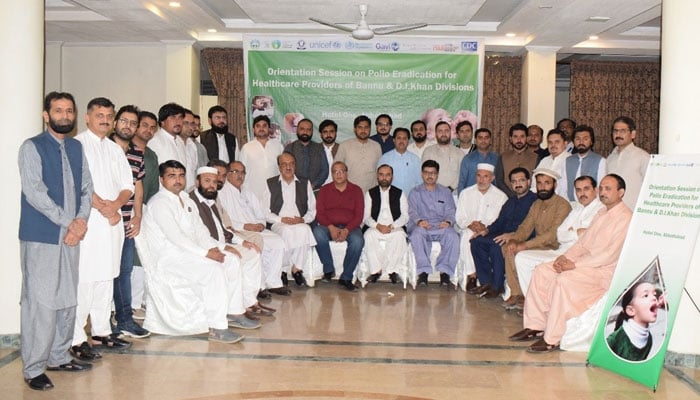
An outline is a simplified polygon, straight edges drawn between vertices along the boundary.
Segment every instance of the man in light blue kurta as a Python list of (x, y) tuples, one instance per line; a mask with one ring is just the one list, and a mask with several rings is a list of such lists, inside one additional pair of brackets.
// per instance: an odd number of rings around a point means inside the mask
[(447, 286), (453, 278), (457, 261), (459, 257), (459, 236), (454, 229), (456, 207), (451, 191), (447, 188), (437, 183), (439, 164), (433, 160), (427, 160), (422, 165), (421, 173), (424, 184), (414, 187), (409, 196), (409, 220), (408, 225), (409, 239), (415, 255), (419, 285), (427, 285), (427, 278), (432, 271), (430, 256), (433, 241), (438, 241), (441, 246), (441, 251), (437, 261), (436, 269), (440, 272), (441, 285)]
[(411, 189), (422, 183), (420, 170), (421, 166), (421, 162), (419, 157), (413, 153), (407, 150), (410, 132), (404, 128), (396, 128), (393, 133), (393, 137), (395, 148), (382, 155), (378, 162), (377, 168), (384, 164), (391, 166), (394, 172), (392, 184), (402, 190), (403, 193), (410, 193)]
[(22, 189), (20, 227), (19, 233), (22, 271), (21, 316), (21, 350), (24, 377), (30, 388), (37, 390), (50, 390), (54, 385), (44, 373), (45, 369), (54, 370), (77, 371), (90, 369), (90, 365), (72, 360), (68, 352), (73, 334), (78, 278), (79, 243), (85, 235), (92, 202), (92, 180), (80, 143), (66, 135), (73, 130), (75, 119), (75, 103), (71, 94), (51, 92), (45, 99), (43, 117), (48, 126), (47, 131), (25, 141), (20, 148), (18, 160)]

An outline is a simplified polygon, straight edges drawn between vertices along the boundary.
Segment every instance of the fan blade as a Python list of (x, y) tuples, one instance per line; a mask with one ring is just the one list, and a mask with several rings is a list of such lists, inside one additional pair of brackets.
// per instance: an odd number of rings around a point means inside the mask
[(320, 24), (325, 25), (330, 27), (348, 32), (352, 32), (354, 29), (354, 27), (348, 27), (338, 24), (328, 22), (311, 17), (310, 20)]
[(417, 24), (413, 24), (401, 25), (382, 27), (373, 29), (375, 34), (382, 35), (394, 33), (426, 27), (428, 25), (424, 23), (419, 23)]

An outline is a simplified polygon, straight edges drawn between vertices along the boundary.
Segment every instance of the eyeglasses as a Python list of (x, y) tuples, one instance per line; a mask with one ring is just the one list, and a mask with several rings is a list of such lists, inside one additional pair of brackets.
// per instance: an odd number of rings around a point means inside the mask
[(135, 128), (136, 127), (138, 126), (138, 121), (132, 120), (127, 119), (122, 117), (123, 118), (119, 118), (118, 121), (119, 122), (123, 124), (128, 125)]
[(229, 172), (235, 174), (240, 175), (246, 175), (246, 171), (244, 170), (236, 170), (234, 169)]

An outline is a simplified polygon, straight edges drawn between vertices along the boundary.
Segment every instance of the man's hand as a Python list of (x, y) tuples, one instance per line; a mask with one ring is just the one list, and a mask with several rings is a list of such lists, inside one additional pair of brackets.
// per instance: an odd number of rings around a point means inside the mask
[(280, 222), (291, 225), (297, 224), (304, 223), (304, 221), (302, 217), (295, 216), (297, 217), (282, 217)]
[(506, 247), (508, 255), (515, 255), (521, 251), (525, 250), (526, 249), (525, 242), (513, 240), (511, 240), (507, 243)]
[(494, 238), (494, 243), (495, 241), (498, 245), (502, 246), (508, 242), (511, 238), (514, 235), (511, 233), (505, 233), (500, 235), (499, 235)]
[(261, 251), (261, 250), (255, 243), (245, 240), (244, 240), (242, 244), (243, 247), (254, 250), (258, 253), (262, 252)]
[(328, 225), (327, 228), (329, 231), (329, 235), (331, 239), (332, 240), (337, 242), (340, 234), (340, 229), (338, 228), (334, 225)]
[(110, 217), (107, 218), (109, 223), (113, 226), (121, 222), (122, 220), (122, 218), (120, 214), (118, 213), (116, 213)]
[(587, 228), (578, 228), (576, 231), (576, 233), (579, 238), (586, 232)]
[(568, 270), (572, 270), (576, 268), (575, 263), (563, 255), (558, 256), (553, 263), (553, 267), (556, 272), (560, 273)]
[(222, 263), (224, 262), (225, 256), (217, 247), (212, 247), (214, 248), (209, 249), (207, 254), (206, 257), (215, 261)]
[(343, 229), (339, 229), (338, 237), (336, 241), (338, 242), (342, 242), (346, 241), (349, 234), (349, 230), (346, 228), (341, 228)]
[(126, 237), (129, 238), (133, 238), (137, 236), (140, 232), (141, 218), (141, 216), (132, 216), (126, 230)]
[(80, 240), (83, 239), (87, 231), (87, 223), (84, 219), (80, 218), (75, 218), (67, 228), (68, 232), (75, 236)]
[(376, 228), (380, 233), (385, 234), (391, 233), (393, 229), (393, 226), (391, 225), (376, 224)]
[(248, 231), (258, 232), (262, 232), (264, 230), (265, 226), (263, 224), (259, 224), (247, 223), (243, 225), (243, 230)]
[(226, 245), (224, 248), (224, 250), (238, 257), (239, 259), (243, 257), (242, 256), (239, 251), (232, 246), (230, 245)]
[(445, 229), (451, 226), (451, 223), (447, 221), (442, 221), (438, 226), (438, 228), (443, 229)]
[(417, 226), (418, 226), (424, 229), (429, 230), (431, 226), (430, 225), (426, 220), (419, 220), (417, 224)]
[(82, 238), (68, 231), (65, 236), (63, 241), (65, 245), (71, 246), (77, 246)]
[(476, 233), (486, 229), (486, 226), (480, 221), (473, 221), (466, 227)]
[(475, 232), (470, 239), (471, 240), (481, 236), (485, 236), (488, 234), (488, 230), (486, 227), (485, 229)]

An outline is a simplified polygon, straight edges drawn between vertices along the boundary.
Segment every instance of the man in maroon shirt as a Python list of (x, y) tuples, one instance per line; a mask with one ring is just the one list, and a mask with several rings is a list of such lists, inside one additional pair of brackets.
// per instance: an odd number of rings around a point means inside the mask
[(339, 161), (334, 163), (331, 168), (332, 181), (321, 188), (317, 197), (317, 223), (312, 229), (316, 242), (316, 250), (323, 265), (323, 280), (329, 282), (335, 275), (335, 269), (329, 244), (331, 240), (337, 242), (347, 242), (347, 248), (343, 264), (343, 272), (337, 282), (351, 292), (357, 289), (352, 282), (353, 274), (359, 260), (364, 244), (364, 238), (360, 228), (364, 212), (364, 196), (361, 188), (347, 180), (347, 167), (345, 163)]

